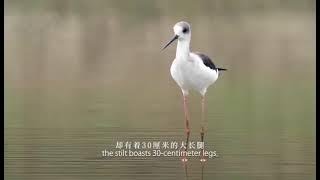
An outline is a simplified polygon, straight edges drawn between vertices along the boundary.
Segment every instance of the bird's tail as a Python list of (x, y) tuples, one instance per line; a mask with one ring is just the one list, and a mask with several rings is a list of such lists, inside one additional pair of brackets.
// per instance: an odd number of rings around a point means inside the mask
[(217, 68), (219, 72), (220, 71), (227, 71), (227, 69), (223, 68)]

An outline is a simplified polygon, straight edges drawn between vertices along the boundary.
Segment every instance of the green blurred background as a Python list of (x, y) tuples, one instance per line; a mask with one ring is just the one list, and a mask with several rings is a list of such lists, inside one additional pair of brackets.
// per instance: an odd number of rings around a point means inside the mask
[[(5, 74), (5, 143), (4, 151), (5, 179), (185, 179), (185, 173), (178, 158), (105, 159), (101, 157), (101, 150), (112, 147), (117, 140), (184, 140), (184, 129), (181, 92), (170, 76), (169, 69), (175, 54), (174, 45), (162, 53), (161, 48), (173, 35), (172, 28), (175, 23), (182, 20), (190, 22), (192, 27), (191, 50), (205, 52), (220, 66), (228, 69), (208, 91), (208, 132), (205, 139), (210, 150), (216, 150), (219, 157), (208, 161), (202, 171), (198, 158), (191, 158), (188, 171), (188, 179), (262, 179), (315, 179), (315, 51), (315, 4), (315, 0), (195, 0), (133, 0), (129, 1), (109, 0), (5, 0), (4, 26)], [(198, 94), (192, 92), (190, 101), (191, 117), (191, 139), (199, 140), (200, 112), (200, 99)]]

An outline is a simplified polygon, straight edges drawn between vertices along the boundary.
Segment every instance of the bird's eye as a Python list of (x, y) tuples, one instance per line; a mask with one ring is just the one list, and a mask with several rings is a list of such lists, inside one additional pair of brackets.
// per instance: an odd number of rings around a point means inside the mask
[(188, 28), (183, 28), (182, 32), (185, 33), (189, 32), (188, 31)]

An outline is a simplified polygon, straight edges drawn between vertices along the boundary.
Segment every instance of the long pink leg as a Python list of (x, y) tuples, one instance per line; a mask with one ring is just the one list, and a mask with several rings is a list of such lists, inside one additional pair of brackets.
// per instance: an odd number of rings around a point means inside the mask
[[(201, 141), (204, 145), (204, 141), (205, 125), (205, 116), (204, 118), (205, 112), (205, 97), (203, 94), (201, 102), (201, 126), (200, 133), (201, 137)], [(201, 157), (200, 161), (202, 162), (206, 161), (206, 160), (203, 155), (204, 151), (204, 147), (203, 147), (201, 155)]]
[[(186, 154), (188, 146), (190, 133), (189, 122), (189, 118), (188, 103), (188, 99), (187, 95), (183, 95), (184, 112), (185, 118), (185, 130), (187, 138), (186, 143), (186, 147), (185, 152)], [(185, 157), (181, 160), (183, 161), (187, 161), (187, 158)]]

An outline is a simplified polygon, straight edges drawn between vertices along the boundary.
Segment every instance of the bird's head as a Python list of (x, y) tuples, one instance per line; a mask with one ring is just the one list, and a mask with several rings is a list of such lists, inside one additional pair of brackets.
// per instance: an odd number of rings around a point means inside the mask
[(190, 39), (191, 35), (191, 26), (186, 22), (182, 21), (177, 23), (176, 23), (173, 28), (175, 35), (177, 35), (179, 40), (186, 40)]
[(165, 45), (163, 49), (164, 49), (170, 45), (173, 42), (178, 39), (180, 41), (190, 41), (191, 37), (191, 28), (190, 24), (184, 21), (179, 21), (181, 22), (176, 23), (173, 28), (174, 32), (174, 37)]

